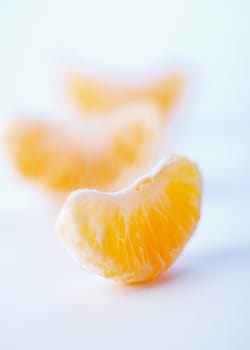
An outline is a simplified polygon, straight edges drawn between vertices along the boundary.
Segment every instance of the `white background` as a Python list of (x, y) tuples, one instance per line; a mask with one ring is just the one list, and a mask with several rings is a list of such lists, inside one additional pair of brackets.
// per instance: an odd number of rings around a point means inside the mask
[(250, 234), (249, 223), (250, 131), (250, 52), (249, 43), (250, 31), (249, 16), (250, 6), (248, 0), (172, 1), (107, 0), (77, 1), (62, 1), (0, 0), (0, 126), (2, 131), (6, 120), (17, 114), (48, 117), (73, 113), (63, 99), (61, 83), (63, 69), (69, 65), (105, 67), (105, 71), (122, 76), (152, 75), (152, 67), (185, 67), (190, 74), (191, 86), (175, 120), (167, 132), (168, 150), (186, 155), (198, 162), (203, 172), (204, 184), (204, 197), (201, 222), (193, 238), (175, 265), (154, 284), (131, 287), (121, 286), (84, 273), (68, 258), (55, 235), (53, 229), (56, 213), (43, 196), (15, 175), (1, 154), (0, 172), (0, 349), (174, 349), (250, 349)]

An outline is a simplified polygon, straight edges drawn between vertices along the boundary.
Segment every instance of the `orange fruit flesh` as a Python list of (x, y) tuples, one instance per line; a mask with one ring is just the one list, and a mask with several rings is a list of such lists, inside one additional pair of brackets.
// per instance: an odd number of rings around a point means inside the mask
[(176, 104), (183, 90), (185, 83), (185, 77), (183, 74), (177, 73), (160, 78), (157, 80), (151, 81), (144, 84), (130, 85), (109, 82), (82, 74), (75, 74), (70, 74), (68, 81), (68, 94), (74, 105), (83, 113), (90, 113), (102, 111), (109, 111), (122, 105), (133, 102), (144, 101), (149, 101), (153, 103), (158, 107), (161, 114), (165, 115), (168, 110)]
[(155, 174), (141, 179), (125, 189), (118, 192), (106, 193), (89, 190), (81, 190), (72, 193), (64, 204), (57, 221), (56, 229), (67, 249), (77, 263), (89, 272), (93, 272), (108, 278), (127, 283), (131, 283), (147, 281), (152, 279), (172, 265), (190, 237), (199, 219), (201, 191), (201, 178), (197, 167), (186, 159), (181, 157), (175, 157)]
[(70, 191), (84, 187), (105, 190), (114, 190), (131, 182), (136, 176), (141, 175), (157, 155), (163, 135), (160, 117), (152, 106), (147, 105), (129, 106), (117, 113), (119, 118), (110, 117), (110, 121), (106, 123), (90, 120), (81, 120), (77, 122), (57, 123), (26, 119), (15, 122), (9, 129), (7, 136), (8, 147), (11, 158), (20, 174), (41, 184), (48, 189), (66, 194)]

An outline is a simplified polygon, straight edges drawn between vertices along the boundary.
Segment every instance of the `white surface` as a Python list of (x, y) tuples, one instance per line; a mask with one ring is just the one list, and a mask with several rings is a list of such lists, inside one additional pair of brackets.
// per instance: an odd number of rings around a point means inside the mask
[(165, 62), (188, 62), (199, 82), (189, 98), (191, 103), (183, 105), (179, 118), (169, 131), (169, 149), (188, 155), (200, 164), (204, 177), (204, 198), (201, 222), (193, 238), (176, 264), (154, 284), (131, 287), (124, 287), (84, 273), (68, 257), (54, 234), (53, 229), (56, 214), (39, 194), (14, 176), (2, 159), (0, 166), (0, 349), (115, 349), (233, 349), (246, 350), (250, 348), (250, 231), (248, 222), (249, 214), (250, 141), (249, 136), (250, 92), (249, 1), (165, 1), (52, 1), (13, 1), (4, 2), (0, 0), (0, 92), (1, 100), (0, 109), (3, 121), (17, 111), (27, 111), (31, 114), (57, 115), (69, 113), (68, 107), (61, 104), (60, 94), (56, 95), (55, 70), (71, 58), (105, 65), (120, 71), (145, 70), (149, 66)]

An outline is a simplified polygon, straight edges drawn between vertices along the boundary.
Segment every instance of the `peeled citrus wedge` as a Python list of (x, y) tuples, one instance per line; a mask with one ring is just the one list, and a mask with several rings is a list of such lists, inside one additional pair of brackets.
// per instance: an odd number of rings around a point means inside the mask
[(177, 73), (170, 75), (164, 76), (144, 84), (124, 84), (114, 83), (96, 78), (92, 76), (81, 74), (73, 73), (69, 76), (68, 81), (67, 92), (74, 105), (83, 113), (90, 113), (102, 111), (109, 111), (124, 104), (141, 101), (150, 101), (156, 104), (161, 113), (165, 115), (168, 111), (177, 101), (180, 96), (185, 84), (185, 78), (183, 74)]
[(111, 115), (105, 119), (100, 118), (96, 120), (92, 118), (61, 122), (52, 122), (27, 119), (19, 120), (11, 124), (7, 133), (7, 141), (9, 153), (19, 173), (26, 177), (39, 183), (51, 190), (66, 194), (70, 191), (84, 187), (105, 190), (113, 190), (129, 184), (132, 180), (143, 173), (152, 163), (158, 153), (163, 135), (162, 120), (153, 105), (141, 104), (126, 107), (114, 113), (119, 116), (115, 118)]
[(195, 228), (199, 218), (201, 194), (201, 176), (196, 166), (185, 158), (175, 156), (152, 175), (141, 178), (132, 185), (118, 192), (107, 193), (91, 190), (81, 190), (71, 193), (62, 208), (57, 221), (56, 230), (71, 255), (80, 266), (90, 272), (96, 273), (105, 277), (126, 283), (149, 281), (171, 266), (181, 252)]

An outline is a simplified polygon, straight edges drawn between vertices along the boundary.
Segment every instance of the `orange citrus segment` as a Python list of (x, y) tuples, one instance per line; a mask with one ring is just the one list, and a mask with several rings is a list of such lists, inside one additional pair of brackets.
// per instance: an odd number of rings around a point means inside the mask
[(90, 190), (81, 190), (71, 193), (60, 212), (56, 226), (56, 230), (72, 256), (85, 270), (126, 283), (139, 282), (150, 280), (169, 267), (175, 260), (182, 250), (195, 228), (199, 218), (201, 193), (201, 177), (199, 171), (195, 165), (183, 157), (173, 157), (168, 163), (161, 167), (159, 171), (152, 175), (141, 178), (132, 185), (118, 192), (108, 193)]
[(183, 74), (177, 73), (159, 78), (158, 80), (151, 81), (144, 84), (130, 85), (109, 82), (86, 75), (73, 73), (69, 76), (68, 83), (68, 93), (75, 106), (83, 113), (90, 113), (102, 111), (109, 111), (121, 105), (133, 102), (142, 101), (150, 101), (156, 104), (162, 114), (165, 114), (177, 101), (180, 96), (185, 84), (185, 77)]
[(146, 104), (129, 106), (114, 113), (120, 116), (114, 119), (111, 114), (109, 122), (100, 121), (103, 119), (93, 120), (93, 118), (68, 122), (55, 123), (42, 121), (25, 119), (16, 122), (10, 126), (7, 137), (9, 152), (18, 171), (24, 176), (40, 183), (49, 189), (60, 192), (67, 192), (84, 187), (105, 190), (114, 190), (128, 184), (136, 177), (141, 174), (150, 166), (157, 155), (163, 134), (161, 117), (153, 106)]

